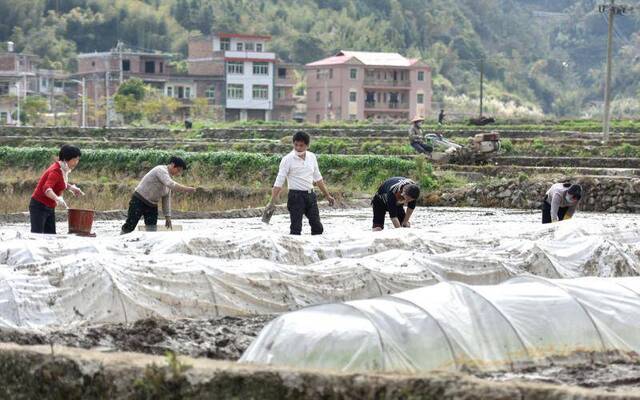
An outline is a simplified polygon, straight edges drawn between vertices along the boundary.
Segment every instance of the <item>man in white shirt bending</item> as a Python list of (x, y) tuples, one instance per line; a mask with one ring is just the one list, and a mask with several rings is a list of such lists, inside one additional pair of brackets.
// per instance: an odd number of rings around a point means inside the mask
[(280, 163), (278, 174), (272, 190), (271, 204), (275, 204), (282, 190), (285, 180), (287, 180), (289, 189), (287, 205), (290, 216), (290, 235), (301, 235), (303, 215), (307, 217), (310, 225), (312, 235), (318, 235), (323, 233), (323, 226), (320, 220), (316, 194), (313, 189), (315, 183), (327, 199), (330, 205), (334, 204), (335, 200), (327, 190), (320, 172), (315, 154), (307, 150), (311, 139), (306, 132), (296, 132), (293, 137), (293, 148), (292, 152), (283, 157)]

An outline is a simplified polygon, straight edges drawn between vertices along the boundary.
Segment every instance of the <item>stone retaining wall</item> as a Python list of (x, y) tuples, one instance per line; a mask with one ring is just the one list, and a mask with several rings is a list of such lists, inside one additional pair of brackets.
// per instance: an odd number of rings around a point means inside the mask
[[(507, 181), (507, 182), (484, 185), (474, 185), (450, 191), (436, 192), (425, 195), (424, 200), (425, 205), (440, 206), (464, 206), (536, 209), (540, 209), (545, 193), (555, 181)], [(573, 183), (578, 183), (582, 185), (584, 192), (583, 198), (579, 206), (579, 210), (590, 211), (626, 213), (634, 213), (640, 211), (640, 179), (635, 179), (612, 177), (591, 178), (587, 177), (580, 177), (573, 179), (564, 179)]]

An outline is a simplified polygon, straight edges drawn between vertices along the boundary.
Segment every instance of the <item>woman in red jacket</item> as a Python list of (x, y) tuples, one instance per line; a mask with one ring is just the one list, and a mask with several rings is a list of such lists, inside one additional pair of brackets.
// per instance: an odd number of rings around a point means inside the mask
[(65, 190), (69, 190), (75, 195), (85, 195), (77, 186), (69, 184), (68, 175), (79, 163), (81, 152), (79, 148), (71, 145), (63, 145), (59, 151), (58, 160), (51, 165), (42, 175), (32, 195), (29, 206), (31, 226), (31, 233), (56, 234), (55, 217), (55, 208), (57, 205), (68, 208), (62, 195)]

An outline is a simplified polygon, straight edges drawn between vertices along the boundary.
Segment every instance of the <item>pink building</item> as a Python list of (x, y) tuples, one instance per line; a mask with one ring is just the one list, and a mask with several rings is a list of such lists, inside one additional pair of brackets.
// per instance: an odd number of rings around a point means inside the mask
[(307, 89), (307, 121), (320, 122), (326, 120), (363, 120), (367, 119), (382, 120), (407, 120), (416, 115), (426, 116), (431, 113), (431, 69), (423, 62), (416, 59), (408, 59), (397, 53), (342, 51), (334, 56), (305, 65)]

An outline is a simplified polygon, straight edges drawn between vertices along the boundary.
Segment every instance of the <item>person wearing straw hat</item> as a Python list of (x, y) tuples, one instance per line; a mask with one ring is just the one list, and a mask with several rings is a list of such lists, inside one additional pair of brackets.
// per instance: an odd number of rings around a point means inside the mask
[(70, 145), (64, 145), (60, 148), (57, 160), (43, 173), (31, 197), (29, 209), (31, 228), (31, 233), (50, 234), (56, 234), (56, 226), (55, 209), (57, 205), (69, 209), (63, 197), (63, 191), (68, 190), (75, 195), (84, 195), (84, 193), (75, 185), (69, 183), (69, 174), (78, 164), (80, 160), (81, 152), (78, 147)]
[(420, 116), (417, 116), (412, 119), (410, 128), (409, 129), (409, 137), (411, 146), (419, 153), (426, 153), (430, 154), (433, 150), (433, 146), (428, 144), (424, 144), (424, 135), (421, 128), (421, 124), (424, 120), (424, 118)]

